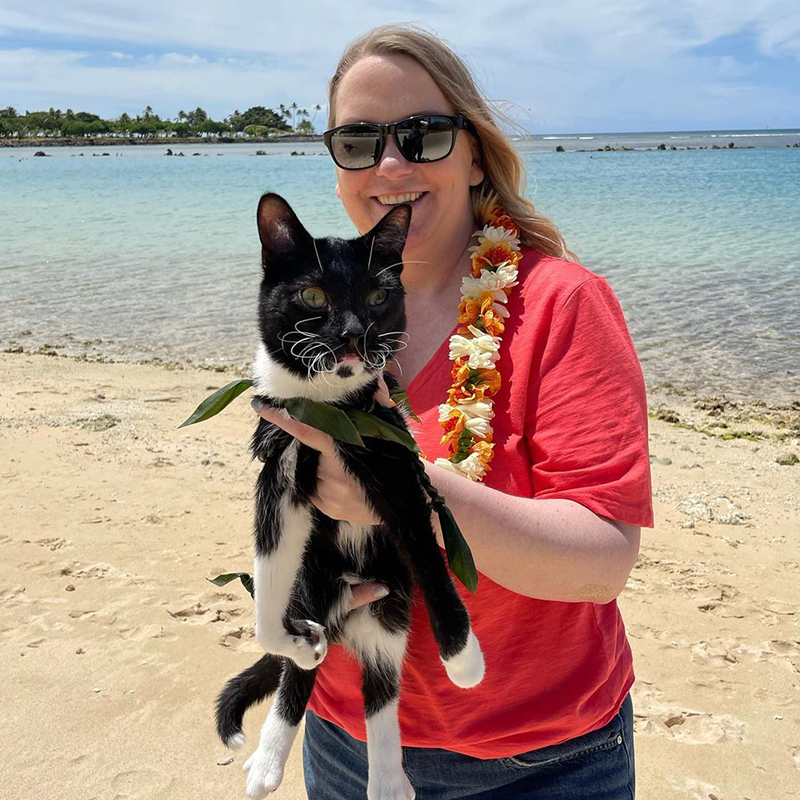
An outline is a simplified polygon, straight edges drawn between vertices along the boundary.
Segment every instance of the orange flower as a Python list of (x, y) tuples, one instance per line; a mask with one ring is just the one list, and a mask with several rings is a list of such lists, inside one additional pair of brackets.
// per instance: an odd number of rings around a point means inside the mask
[(481, 305), (480, 316), (483, 327), (489, 335), (498, 336), (504, 332), (505, 328), (502, 318), (497, 315), (494, 309), (494, 300), (490, 297), (483, 301)]
[(489, 463), (493, 457), (493, 444), (490, 442), (485, 440), (483, 441), (479, 441), (473, 446), (472, 451), (477, 453), (479, 459), (486, 469), (489, 470)]
[(452, 452), (456, 451), (462, 433), (465, 429), (467, 417), (461, 412), (454, 408), (453, 413), (443, 424), (445, 431), (440, 443), (448, 446)]

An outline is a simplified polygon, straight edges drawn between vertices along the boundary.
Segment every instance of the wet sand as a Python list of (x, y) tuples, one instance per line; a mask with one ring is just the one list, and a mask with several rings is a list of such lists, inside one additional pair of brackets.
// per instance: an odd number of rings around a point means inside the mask
[[(0, 668), (5, 678), (5, 724), (0, 732), (4, 795), (22, 798), (134, 798), (245, 797), (241, 766), (249, 751), (228, 753), (214, 737), (212, 703), (224, 680), (255, 660), (252, 600), (237, 583), (220, 590), (205, 581), (206, 576), (250, 567), (251, 489), (257, 469), (246, 452), (254, 415), (242, 399), (213, 421), (177, 431), (198, 401), (233, 377), (205, 370), (87, 361), (43, 355), (1, 353), (0, 448), (3, 493), (0, 502)], [(638, 679), (634, 692), (639, 800), (767, 800), (800, 798), (800, 465), (776, 463), (800, 452), (800, 408), (731, 404), (670, 393), (651, 397), (656, 527), (644, 532), (641, 554), (620, 602), (634, 651)], [(304, 798), (298, 741), (277, 797)], [(253, 743), (265, 711), (248, 715), (245, 730)]]

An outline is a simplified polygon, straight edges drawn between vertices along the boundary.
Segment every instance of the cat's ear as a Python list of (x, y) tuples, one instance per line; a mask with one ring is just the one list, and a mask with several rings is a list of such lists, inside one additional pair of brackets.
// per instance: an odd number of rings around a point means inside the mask
[(363, 237), (372, 254), (371, 262), (377, 265), (389, 258), (398, 263), (398, 267), (402, 266), (402, 254), (410, 226), (412, 210), (410, 204), (401, 204), (393, 208)]
[(257, 213), (257, 220), (259, 235), (261, 241), (264, 266), (275, 257), (280, 257), (302, 248), (310, 242), (311, 237), (302, 224), (286, 200), (274, 193), (263, 194), (259, 202)]

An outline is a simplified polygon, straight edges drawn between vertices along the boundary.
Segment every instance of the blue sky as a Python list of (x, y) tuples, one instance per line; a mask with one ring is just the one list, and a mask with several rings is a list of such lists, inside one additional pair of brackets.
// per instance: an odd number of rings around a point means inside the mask
[(234, 3), (204, 0), (144, 0), (109, 3), (104, 0), (38, 0), (4, 0), (0, 23), (0, 106), (11, 105), (21, 111), (53, 107), (92, 111), (107, 116), (139, 112), (148, 104), (165, 118), (201, 105), (216, 119), (253, 105), (325, 105), (326, 83), (345, 44), (371, 25), (409, 20), (433, 28), (467, 58), (490, 98), (508, 109), (511, 116), (532, 133), (800, 127), (800, 2), (796, 0), (604, 0), (563, 0), (537, 3), (499, 0), (469, 6), (461, 0), (355, 2), (310, 0), (297, 3), (238, 0)]

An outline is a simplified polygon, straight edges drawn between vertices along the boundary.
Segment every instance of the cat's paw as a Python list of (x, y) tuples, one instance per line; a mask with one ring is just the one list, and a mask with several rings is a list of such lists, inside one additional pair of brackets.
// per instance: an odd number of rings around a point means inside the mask
[(483, 679), (485, 672), (484, 658), (477, 639), (471, 629), (466, 645), (458, 654), (446, 660), (442, 659), (445, 668), (452, 683), (462, 688), (471, 688), (479, 684)]
[(288, 656), (302, 669), (310, 670), (319, 666), (327, 654), (328, 644), (324, 626), (309, 620), (292, 619), (292, 626), (295, 633), (292, 637), (294, 652)]
[(367, 796), (368, 800), (415, 800), (415, 791), (408, 778), (401, 768), (389, 769), (387, 765), (379, 769), (371, 768), (368, 781)]
[(243, 768), (247, 774), (246, 795), (253, 800), (260, 800), (275, 791), (281, 784), (284, 773), (284, 764), (279, 754), (273, 751), (266, 751), (260, 747), (244, 763)]

